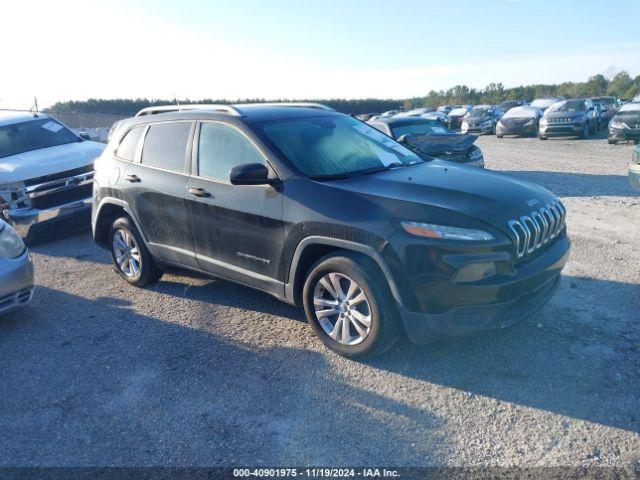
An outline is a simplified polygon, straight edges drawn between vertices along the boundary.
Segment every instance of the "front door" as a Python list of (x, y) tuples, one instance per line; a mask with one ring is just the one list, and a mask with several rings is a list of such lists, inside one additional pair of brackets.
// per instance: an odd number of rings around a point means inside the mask
[(282, 219), (283, 201), (281, 192), (271, 185), (240, 186), (229, 183), (229, 173), (232, 167), (246, 163), (261, 163), (269, 166), (265, 156), (246, 134), (234, 126), (220, 122), (201, 122), (195, 143), (195, 174), (190, 177), (187, 184), (186, 195), (191, 221), (197, 261), (203, 270), (281, 295), (283, 291), (282, 279), (283, 231)]

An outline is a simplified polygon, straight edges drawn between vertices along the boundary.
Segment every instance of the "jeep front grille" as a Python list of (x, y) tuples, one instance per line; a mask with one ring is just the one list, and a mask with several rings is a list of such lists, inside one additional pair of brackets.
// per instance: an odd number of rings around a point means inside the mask
[(555, 202), (533, 212), (528, 215), (524, 215), (517, 219), (513, 219), (507, 222), (508, 227), (515, 236), (516, 251), (518, 259), (534, 252), (549, 243), (563, 231), (565, 224), (566, 210), (561, 202)]

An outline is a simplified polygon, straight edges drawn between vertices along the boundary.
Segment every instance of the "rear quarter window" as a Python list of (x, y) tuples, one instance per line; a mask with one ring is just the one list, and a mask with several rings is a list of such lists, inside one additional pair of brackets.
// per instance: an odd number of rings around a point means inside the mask
[(168, 122), (164, 123), (151, 124), (145, 138), (141, 160), (141, 164), (178, 172), (184, 172), (186, 156), (187, 146), (192, 125), (192, 122)]
[(143, 126), (133, 128), (127, 132), (121, 141), (118, 147), (116, 155), (121, 158), (130, 161), (134, 161), (135, 159), (137, 149), (140, 139), (145, 127)]

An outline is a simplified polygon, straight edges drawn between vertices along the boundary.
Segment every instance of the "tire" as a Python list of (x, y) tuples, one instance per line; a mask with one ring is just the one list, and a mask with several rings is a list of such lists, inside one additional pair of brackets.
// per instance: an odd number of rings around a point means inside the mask
[(582, 139), (588, 139), (589, 137), (589, 130), (590, 130), (589, 126), (588, 126), (585, 121), (585, 125), (583, 127), (580, 137)]
[(504, 136), (500, 134), (496, 134), (496, 136), (498, 139), (502, 139), (503, 137)]
[[(303, 289), (303, 298), (305, 313), (310, 324), (323, 343), (334, 352), (350, 359), (363, 359), (378, 355), (393, 345), (400, 336), (401, 328), (394, 301), (385, 278), (373, 262), (360, 255), (345, 251), (323, 257), (309, 270)], [(349, 294), (351, 285), (355, 285), (351, 297), (352, 303), (347, 304), (344, 293)], [(336, 281), (344, 295), (336, 295)], [(338, 307), (336, 298), (343, 298), (342, 304)], [(341, 328), (345, 321), (349, 322), (347, 329)], [(319, 317), (318, 312), (325, 313)], [(353, 299), (360, 300), (353, 303)]]
[(612, 139), (608, 139), (608, 144), (615, 145), (613, 144), (617, 144), (617, 141)]
[(546, 140), (549, 138), (542, 135), (539, 132), (538, 136), (539, 140)]
[[(114, 221), (109, 231), (109, 247), (114, 269), (127, 282), (137, 287), (144, 287), (155, 283), (163, 276), (163, 270), (159, 268), (146, 247), (139, 232), (129, 217), (121, 217)], [(122, 259), (123, 253), (126, 257), (119, 263), (118, 259)]]

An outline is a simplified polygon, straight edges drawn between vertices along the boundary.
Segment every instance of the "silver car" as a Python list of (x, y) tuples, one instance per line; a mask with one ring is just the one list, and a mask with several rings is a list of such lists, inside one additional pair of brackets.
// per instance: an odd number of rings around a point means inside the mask
[(34, 288), (34, 268), (29, 252), (19, 234), (12, 227), (0, 219), (0, 315), (19, 306), (29, 303), (32, 299)]

